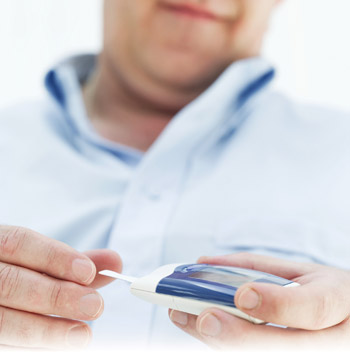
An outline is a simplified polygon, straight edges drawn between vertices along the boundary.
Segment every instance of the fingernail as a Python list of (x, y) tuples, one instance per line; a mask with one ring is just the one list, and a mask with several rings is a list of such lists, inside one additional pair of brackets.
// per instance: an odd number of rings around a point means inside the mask
[(178, 324), (182, 326), (186, 326), (188, 323), (188, 314), (174, 310), (171, 311), (170, 317), (173, 322)]
[(92, 280), (94, 275), (95, 275), (95, 268), (94, 264), (89, 260), (77, 259), (73, 261), (72, 266), (72, 270), (74, 274), (78, 280), (84, 283), (88, 283)]
[(256, 291), (250, 288), (248, 288), (243, 291), (239, 297), (238, 304), (239, 307), (243, 309), (250, 310), (255, 309), (259, 306), (260, 306), (262, 298), (261, 297)]
[(221, 323), (216, 316), (210, 313), (207, 313), (200, 321), (198, 327), (199, 333), (202, 335), (212, 337), (214, 337), (219, 336), (222, 330), (222, 325)]
[(87, 346), (90, 341), (90, 334), (88, 330), (85, 326), (79, 325), (81, 326), (75, 326), (68, 331), (66, 338), (67, 344), (72, 347), (77, 348), (82, 348)]
[(100, 313), (102, 309), (103, 305), (103, 301), (102, 297), (98, 294), (88, 294), (80, 299), (80, 309), (82, 313), (92, 318), (93, 318), (97, 317)]

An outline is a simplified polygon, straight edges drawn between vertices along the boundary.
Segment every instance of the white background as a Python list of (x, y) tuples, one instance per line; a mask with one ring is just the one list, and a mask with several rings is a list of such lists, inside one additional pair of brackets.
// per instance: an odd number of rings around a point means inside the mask
[[(348, 18), (350, 11), (350, 0), (286, 0), (275, 15), (265, 44), (264, 53), (277, 67), (279, 74), (275, 86), (297, 99), (350, 110), (350, 22)], [(102, 32), (101, 27), (102, 23), (101, 0), (0, 0), (0, 107), (27, 99), (37, 98), (43, 95), (42, 80), (45, 71), (58, 60), (75, 53), (96, 51), (100, 49)]]

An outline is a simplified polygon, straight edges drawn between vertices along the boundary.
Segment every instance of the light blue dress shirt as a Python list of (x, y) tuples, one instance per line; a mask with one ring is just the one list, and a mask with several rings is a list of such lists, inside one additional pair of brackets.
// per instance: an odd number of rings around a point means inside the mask
[[(67, 243), (79, 250), (108, 247), (120, 253), (124, 262), (124, 274), (141, 276), (166, 263), (195, 262), (199, 256), (248, 251), (303, 261), (312, 261), (350, 269), (350, 117), (347, 113), (295, 104), (269, 87), (275, 71), (261, 57), (238, 62), (229, 67), (208, 90), (177, 114), (151, 148), (145, 153), (105, 140), (94, 131), (85, 111), (80, 86), (94, 69), (95, 56), (79, 56), (63, 62), (47, 75), (46, 82), (50, 97), (40, 102), (27, 102), (0, 112), (0, 223), (25, 226)], [(126, 285), (118, 281), (101, 290), (105, 300), (105, 313), (93, 326), (96, 345), (130, 345), (132, 341), (137, 344), (196, 344), (194, 340), (173, 326), (167, 316), (167, 310), (155, 307), (131, 296)]]

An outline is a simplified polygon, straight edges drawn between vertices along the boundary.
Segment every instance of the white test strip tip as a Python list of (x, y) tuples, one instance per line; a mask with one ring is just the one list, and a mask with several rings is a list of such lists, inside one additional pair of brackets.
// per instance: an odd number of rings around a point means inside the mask
[(123, 275), (119, 273), (113, 271), (107, 270), (102, 270), (104, 271), (100, 271), (99, 274), (109, 277), (125, 281), (131, 283), (132, 283), (138, 278)]

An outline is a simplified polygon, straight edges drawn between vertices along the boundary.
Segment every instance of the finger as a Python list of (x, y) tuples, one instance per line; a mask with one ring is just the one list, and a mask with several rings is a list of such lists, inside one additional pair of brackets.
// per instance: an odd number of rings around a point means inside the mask
[(0, 261), (31, 269), (38, 272), (42, 272), (54, 277), (71, 281), (83, 284), (90, 284), (96, 276), (96, 269), (94, 264), (89, 258), (63, 243), (46, 237), (31, 230), (19, 227), (4, 226), (0, 226)]
[(103, 299), (94, 289), (71, 282), (63, 281), (26, 269), (11, 265), (0, 263), (0, 305), (6, 307), (39, 314), (56, 315), (71, 319), (84, 320), (93, 320), (100, 316), (103, 310)]
[(349, 288), (345, 288), (344, 283), (334, 284), (334, 289), (324, 280), (315, 280), (298, 287), (283, 287), (275, 285), (252, 282), (239, 288), (235, 296), (235, 305), (241, 310), (249, 315), (260, 319), (264, 321), (286, 326), (310, 330), (317, 330), (333, 326), (346, 319), (349, 315), (349, 307), (348, 298), (350, 294)]
[(185, 313), (180, 311), (169, 309), (168, 313), (169, 317), (174, 324), (181, 329), (185, 331), (194, 337), (200, 340), (201, 340), (201, 336), (195, 328), (196, 326), (197, 316)]
[[(262, 329), (264, 331), (262, 332), (255, 330), (258, 326), (229, 314), (215, 309), (210, 309), (205, 311), (199, 316), (190, 315), (185, 313), (173, 311), (170, 317), (175, 325), (187, 333), (214, 348), (242, 348), (243, 345), (246, 348), (253, 348), (256, 337), (263, 338), (266, 333), (264, 325)], [(275, 341), (278, 337), (278, 331), (274, 333)], [(262, 348), (261, 343), (263, 342), (259, 342), (259, 348)]]
[[(249, 348), (252, 349), (256, 348), (260, 349), (295, 347), (303, 348), (316, 347), (321, 343), (323, 348), (328, 344), (334, 346), (335, 341), (343, 346), (349, 347), (349, 335), (350, 331), (348, 322), (325, 330), (315, 331), (308, 331), (296, 329), (287, 329), (263, 325), (256, 325), (217, 309), (208, 309), (197, 317), (189, 315), (187, 319), (181, 316), (181, 323), (174, 322), (179, 328), (210, 346), (218, 348), (229, 349)], [(177, 314), (172, 314), (176, 318)]]
[(74, 348), (82, 348), (87, 346), (91, 339), (91, 331), (88, 325), (81, 322), (58, 318), (49, 317), (18, 311), (12, 309), (0, 307), (0, 321), (1, 325), (0, 336), (0, 344), (10, 346), (33, 348), (53, 348), (57, 349)]
[(90, 285), (90, 287), (95, 288), (99, 288), (111, 283), (114, 279), (104, 276), (98, 275), (99, 271), (105, 270), (109, 270), (121, 273), (122, 269), (122, 262), (120, 256), (116, 252), (106, 249), (101, 250), (93, 250), (84, 252), (85, 256), (86, 255), (95, 263), (97, 274), (94, 280)]
[(206, 263), (215, 265), (228, 266), (240, 267), (259, 271), (268, 273), (288, 279), (293, 279), (310, 272), (314, 270), (319, 265), (312, 264), (298, 263), (266, 256), (246, 253), (239, 253), (223, 256), (209, 257), (203, 256), (197, 261), (200, 263)]

